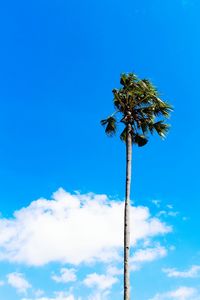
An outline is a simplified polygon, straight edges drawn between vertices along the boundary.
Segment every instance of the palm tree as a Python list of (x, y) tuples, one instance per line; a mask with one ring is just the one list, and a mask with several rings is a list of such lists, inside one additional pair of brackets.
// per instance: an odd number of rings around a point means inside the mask
[[(157, 132), (160, 137), (164, 138), (169, 128), (169, 124), (165, 124), (165, 119), (169, 117), (172, 107), (169, 103), (163, 101), (158, 97), (158, 93), (156, 89), (149, 80), (145, 79), (140, 80), (136, 75), (132, 73), (122, 74), (120, 80), (121, 88), (117, 89), (113, 89), (115, 112), (107, 118), (101, 121), (101, 125), (105, 126), (105, 131), (108, 136), (113, 136), (116, 132), (118, 122), (124, 124), (124, 128), (120, 136), (121, 140), (126, 143), (126, 182), (125, 197), (124, 220), (124, 300), (130, 300), (129, 256), (130, 254), (130, 198), (131, 176), (132, 154), (132, 145), (135, 144), (141, 147), (147, 144), (148, 140), (148, 135)], [(119, 113), (120, 118), (117, 117)]]

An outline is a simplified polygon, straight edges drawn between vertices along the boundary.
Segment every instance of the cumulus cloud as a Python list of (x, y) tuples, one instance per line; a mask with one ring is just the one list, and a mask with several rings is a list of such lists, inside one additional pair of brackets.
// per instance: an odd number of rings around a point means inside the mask
[(107, 270), (107, 273), (111, 275), (115, 275), (113, 276), (118, 275), (122, 275), (123, 273), (123, 269), (120, 269), (114, 266), (109, 266)]
[(88, 300), (108, 300), (108, 297), (110, 293), (107, 289), (107, 291), (96, 292), (90, 296), (89, 296)]
[(200, 275), (200, 265), (192, 265), (190, 269), (183, 271), (178, 271), (177, 269), (173, 268), (167, 268), (163, 269), (163, 272), (167, 274), (168, 277), (181, 278), (192, 278), (199, 277)]
[(164, 293), (157, 294), (152, 298), (150, 300), (186, 300), (200, 300), (197, 289), (191, 287), (187, 287), (183, 286), (184, 287), (179, 287), (178, 289)]
[(145, 262), (149, 262), (159, 258), (161, 258), (167, 255), (167, 249), (159, 245), (158, 245), (155, 247), (143, 249), (141, 249), (135, 252), (134, 256), (131, 258), (131, 262), (135, 263), (138, 262), (140, 263)]
[[(46, 296), (33, 298), (23, 298), (20, 300), (83, 300), (83, 298), (81, 297), (75, 297), (73, 294), (61, 291), (59, 292), (55, 292), (53, 296), (51, 297)], [(107, 296), (109, 295), (109, 291), (98, 291), (87, 297), (87, 300), (108, 300)]]
[[(51, 200), (41, 199), (34, 201), (27, 207), (22, 208), (15, 212), (12, 218), (8, 219), (4, 218), (0, 218), (0, 260), (6, 260), (12, 262), (16, 262), (34, 266), (40, 266), (52, 262), (70, 263), (75, 265), (95, 261), (112, 262), (120, 259), (120, 252), (123, 247), (123, 202), (110, 200), (106, 195), (100, 195), (91, 193), (85, 194), (71, 194), (60, 188), (53, 196)], [(131, 207), (131, 245), (135, 245), (139, 241), (144, 240), (165, 234), (171, 231), (171, 227), (168, 226), (158, 218), (152, 217), (147, 207)]]
[(65, 268), (61, 268), (60, 273), (60, 275), (57, 275), (53, 274), (51, 278), (55, 281), (58, 282), (63, 283), (72, 282), (76, 281), (77, 278), (75, 272), (76, 274), (76, 270), (72, 268), (70, 269)]
[(19, 292), (22, 293), (26, 293), (29, 288), (31, 288), (31, 284), (27, 281), (23, 274), (15, 272), (16, 273), (9, 273), (7, 276), (8, 284), (14, 288)]
[(83, 283), (87, 286), (91, 288), (95, 288), (99, 290), (105, 290), (110, 289), (113, 285), (113, 284), (117, 283), (118, 279), (115, 277), (110, 275), (106, 275), (102, 274), (93, 273), (88, 275), (87, 276), (84, 280)]
[(137, 250), (134, 255), (130, 258), (130, 265), (131, 271), (137, 271), (141, 269), (142, 264), (147, 262), (151, 262), (158, 259), (165, 257), (167, 254), (167, 249), (159, 244), (158, 243), (155, 247), (151, 247)]
[[(20, 300), (75, 300), (75, 299), (74, 295), (70, 294), (70, 295), (67, 293), (62, 291), (60, 292), (55, 292), (53, 297), (47, 297), (43, 296), (45, 297), (33, 298), (35, 299), (31, 298), (24, 298)], [(81, 298), (76, 299), (79, 300), (81, 300)]]

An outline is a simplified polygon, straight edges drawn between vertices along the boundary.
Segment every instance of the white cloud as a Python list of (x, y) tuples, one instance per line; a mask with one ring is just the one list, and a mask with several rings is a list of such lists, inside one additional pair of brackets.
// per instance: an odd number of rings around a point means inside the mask
[(198, 300), (200, 299), (198, 295), (198, 291), (194, 288), (190, 287), (186, 287), (182, 286), (184, 287), (179, 287), (179, 288), (173, 291), (171, 291), (164, 293), (157, 294), (152, 298), (150, 300), (186, 300)]
[(13, 287), (19, 292), (22, 293), (26, 293), (27, 291), (31, 286), (31, 285), (25, 278), (23, 274), (19, 273), (15, 272), (17, 273), (11, 273), (7, 275), (8, 284)]
[(119, 268), (113, 266), (109, 266), (107, 269), (107, 273), (110, 275), (115, 275), (113, 276), (118, 275), (122, 275), (123, 273), (123, 269), (119, 269)]
[[(75, 299), (74, 295), (69, 295), (68, 293), (64, 292), (60, 291), (62, 292), (57, 292), (53, 293), (56, 294), (52, 297), (47, 297), (43, 296), (45, 297), (33, 298), (35, 299), (31, 298), (24, 298), (20, 300), (75, 300)], [(76, 299), (79, 300), (81, 300), (81, 298)]]
[[(137, 250), (134, 255), (130, 260), (132, 265), (133, 265), (133, 271), (134, 269), (135, 263), (137, 267), (138, 263), (139, 265), (145, 262), (150, 262), (155, 260), (166, 256), (167, 254), (167, 249), (162, 246), (158, 245), (155, 247), (149, 248)], [(136, 269), (137, 271), (137, 268)]]
[[(0, 260), (7, 260), (11, 262), (23, 263), (28, 265), (39, 266), (52, 262), (70, 263), (76, 265), (83, 262), (102, 261), (112, 262), (120, 259), (120, 252), (123, 248), (123, 213), (124, 203), (110, 200), (106, 195), (98, 195), (90, 193), (86, 194), (71, 194), (60, 188), (53, 196), (53, 200), (41, 199), (33, 201), (30, 205), (15, 212), (13, 218), (8, 219), (4, 218), (0, 218)], [(131, 207), (131, 245), (135, 245), (140, 240), (147, 240), (150, 238), (165, 234), (171, 231), (171, 228), (157, 218), (151, 216), (148, 207)]]
[(94, 288), (98, 290), (105, 290), (110, 289), (116, 282), (117, 284), (118, 279), (115, 277), (110, 275), (106, 275), (102, 274), (93, 273), (88, 275), (87, 276), (84, 280), (83, 283), (87, 286), (91, 288)]
[(76, 281), (77, 278), (75, 272), (76, 274), (76, 270), (72, 268), (71, 269), (63, 268), (60, 271), (60, 275), (57, 275), (53, 274), (51, 278), (54, 280), (54, 281), (63, 283), (72, 282)]
[(169, 204), (166, 205), (167, 210), (161, 210), (157, 213), (157, 217), (162, 217), (160, 216), (169, 217), (176, 217), (180, 214), (178, 213), (180, 212), (172, 210), (174, 209), (173, 205)]
[(200, 265), (195, 265), (191, 266), (191, 268), (185, 271), (178, 271), (177, 269), (173, 268), (167, 268), (163, 269), (163, 272), (167, 274), (168, 277), (183, 278), (194, 278), (200, 276)]
[(90, 296), (89, 296), (88, 300), (107, 300), (110, 293), (109, 291), (99, 291), (94, 293)]

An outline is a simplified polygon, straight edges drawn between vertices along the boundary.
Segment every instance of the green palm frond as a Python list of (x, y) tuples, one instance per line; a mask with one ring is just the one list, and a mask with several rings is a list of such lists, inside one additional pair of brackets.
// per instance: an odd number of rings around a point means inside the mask
[(120, 139), (124, 142), (126, 142), (126, 139), (127, 133), (126, 126), (120, 135)]
[[(126, 143), (127, 131), (127, 126), (126, 126), (120, 135), (120, 139), (125, 143)], [(135, 134), (133, 129), (133, 127), (131, 131), (130, 134), (131, 132), (132, 143), (134, 143)]]
[(170, 113), (173, 111), (173, 107), (169, 104), (170, 103), (164, 102), (159, 99), (159, 102), (158, 102), (154, 105), (152, 107), (153, 110), (155, 115), (158, 116), (165, 116), (163, 117), (168, 118), (170, 117)]
[(109, 136), (113, 136), (116, 132), (116, 119), (112, 116), (108, 117), (107, 119), (101, 120), (101, 125), (106, 126), (105, 129), (106, 134)]
[(144, 135), (135, 134), (133, 140), (133, 142), (139, 146), (140, 147), (145, 146), (147, 144), (148, 140)]
[(147, 88), (148, 93), (155, 96), (158, 96), (158, 92), (156, 87), (147, 79), (142, 79), (144, 80), (140, 80), (144, 83), (145, 83), (145, 84)]
[(166, 134), (168, 131), (170, 127), (170, 125), (163, 122), (165, 121), (162, 120), (160, 121), (159, 121), (153, 124), (153, 127), (159, 135), (160, 136), (163, 138), (165, 138)]
[(114, 96), (114, 100), (112, 101), (114, 101), (114, 105), (117, 109), (121, 111), (121, 112), (125, 110), (125, 103), (124, 99), (125, 100), (122, 94), (119, 94), (115, 88), (113, 91), (112, 90)]
[[(113, 89), (113, 100), (116, 112), (121, 113), (121, 117), (119, 118), (119, 122), (123, 123), (125, 127), (120, 136), (120, 140), (126, 141), (126, 126), (130, 123), (133, 129), (132, 136), (132, 141), (139, 146), (143, 146), (147, 143), (148, 139), (148, 134), (152, 134), (156, 131), (161, 138), (165, 137), (167, 132), (169, 128), (169, 125), (165, 123), (167, 117), (169, 119), (170, 114), (173, 110), (173, 108), (169, 103), (164, 101), (159, 98), (158, 92), (155, 86), (149, 80), (145, 79), (139, 79), (135, 74), (131, 73), (122, 73), (120, 79), (121, 87), (118, 89)], [(102, 120), (102, 125), (104, 125), (106, 133), (111, 136), (116, 132), (116, 119), (112, 115), (105, 120)]]
[(122, 73), (121, 76), (120, 80), (120, 84), (124, 86), (125, 87), (127, 87), (134, 83), (134, 82), (138, 80), (136, 75), (132, 73), (127, 73), (129, 74)]
[(143, 119), (141, 122), (140, 120), (141, 124), (140, 122), (140, 127), (144, 135), (146, 135), (148, 132), (149, 128), (149, 124), (148, 120)]

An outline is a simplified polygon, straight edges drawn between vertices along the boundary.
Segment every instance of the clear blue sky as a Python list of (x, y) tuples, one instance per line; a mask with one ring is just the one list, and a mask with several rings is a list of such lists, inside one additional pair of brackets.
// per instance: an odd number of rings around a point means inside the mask
[[(43, 197), (47, 199), (60, 187), (71, 193), (78, 191), (82, 194), (89, 192), (107, 195), (113, 199), (124, 199), (125, 148), (118, 138), (108, 139), (98, 122), (112, 111), (112, 89), (119, 86), (119, 77), (122, 72), (134, 72), (140, 77), (146, 77), (152, 80), (159, 90), (162, 98), (172, 103), (175, 109), (171, 119), (172, 128), (165, 142), (154, 136), (146, 147), (139, 149), (133, 148), (133, 171), (132, 198), (137, 206), (149, 207), (152, 217), (157, 214), (161, 222), (173, 227), (172, 232), (156, 239), (160, 246), (168, 248), (168, 254), (163, 258), (144, 265), (141, 270), (132, 273), (133, 295), (133, 299), (168, 299), (167, 292), (185, 288), (185, 293), (191, 293), (189, 298), (176, 298), (171, 294), (171, 299), (200, 299), (194, 293), (200, 293), (198, 279), (185, 276), (168, 277), (162, 268), (175, 268), (180, 271), (189, 270), (195, 265), (200, 265), (199, 212), (200, 207), (199, 176), (199, 154), (200, 150), (199, 133), (199, 103), (200, 33), (200, 24), (199, 19), (200, 3), (196, 0), (145, 0), (75, 1), (53, 0), (17, 1), (10, 0), (0, 4), (0, 35), (1, 39), (0, 56), (0, 166), (1, 223), (16, 220), (12, 212), (29, 206), (32, 201)], [(76, 300), (82, 299), (121, 299), (120, 283), (112, 285), (110, 295), (104, 295), (107, 290), (102, 288), (100, 298), (88, 298), (90, 294), (87, 284), (81, 283), (91, 273), (105, 274), (106, 264), (94, 263), (93, 267), (82, 264), (76, 266), (80, 273), (75, 282), (57, 283), (50, 279), (52, 272), (59, 273), (59, 268), (74, 268), (73, 264), (67, 264), (51, 260), (44, 266), (27, 266), (25, 261), (17, 263), (13, 259), (3, 257), (0, 252), (0, 276), (2, 300), (27, 299), (44, 299), (34, 294), (36, 289), (44, 290), (45, 299), (69, 299), (56, 296), (55, 291), (62, 290), (74, 294)], [(25, 292), (16, 291), (8, 281), (9, 275), (14, 273), (27, 279), (32, 286)], [(161, 200), (159, 208), (152, 200)], [(157, 277), (156, 282), (152, 281), (152, 273)], [(0, 251), (4, 247), (0, 240)], [(0, 236), (4, 234), (2, 228)]]

